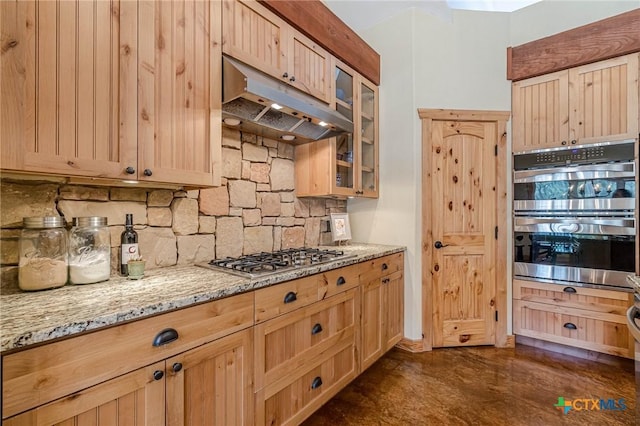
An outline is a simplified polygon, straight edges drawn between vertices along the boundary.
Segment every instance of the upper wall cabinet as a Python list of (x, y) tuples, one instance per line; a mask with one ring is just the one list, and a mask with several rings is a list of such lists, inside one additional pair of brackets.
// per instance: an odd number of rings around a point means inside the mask
[(135, 2), (72, 1), (40, 1), (36, 2), (2, 1), (1, 6), (2, 46), (1, 69), (1, 169), (98, 177), (127, 178), (126, 169), (136, 167), (136, 85), (137, 6)]
[(223, 52), (325, 102), (329, 102), (331, 97), (330, 54), (316, 43), (291, 27), (283, 20), (255, 1), (247, 0), (223, 0)]
[(335, 87), (331, 103), (337, 111), (354, 122), (354, 133), (296, 146), (295, 153), (295, 165), (296, 193), (298, 197), (313, 196), (328, 196), (342, 198), (359, 196), (363, 197), (378, 198), (378, 88), (345, 64), (334, 58), (333, 73), (335, 80), (332, 86)]
[(197, 186), (219, 185), (220, 129), (221, 7), (218, 2), (198, 1), (146, 2), (148, 1), (0, 1), (3, 38), (1, 69), (1, 152), (0, 167), (5, 170), (123, 180), (128, 179)]
[(220, 178), (221, 136), (221, 7), (219, 2), (181, 0), (168, 1), (139, 1), (139, 19), (138, 152), (142, 180), (173, 182), (197, 186), (219, 185)]
[(579, 145), (607, 141), (637, 138), (638, 132), (638, 90), (639, 54), (636, 53), (516, 82), (512, 85), (513, 135), (513, 152), (570, 145)]

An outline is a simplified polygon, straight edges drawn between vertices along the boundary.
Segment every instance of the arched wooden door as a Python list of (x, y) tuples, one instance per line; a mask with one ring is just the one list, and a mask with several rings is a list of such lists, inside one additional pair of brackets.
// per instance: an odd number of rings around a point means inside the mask
[[(496, 113), (480, 113), (432, 111), (430, 116), (426, 110), (420, 110), (423, 121), (423, 291), (429, 300), (425, 302), (423, 327), (430, 327), (431, 343), (433, 347), (477, 345), (495, 345), (498, 316), (498, 274), (504, 288), (505, 255), (497, 257), (506, 240), (504, 209), (505, 198), (499, 192), (498, 146), (503, 135), (508, 112), (496, 117)], [(506, 293), (503, 297), (506, 306)], [(506, 316), (506, 309), (501, 313)]]

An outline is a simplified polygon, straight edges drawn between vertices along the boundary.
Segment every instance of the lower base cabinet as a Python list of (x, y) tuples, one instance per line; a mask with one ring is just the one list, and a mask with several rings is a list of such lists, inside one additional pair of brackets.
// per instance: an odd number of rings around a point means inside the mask
[(514, 334), (546, 341), (627, 358), (634, 358), (634, 340), (628, 329), (626, 321), (626, 311), (633, 302), (633, 294), (626, 292), (542, 283), (514, 279), (514, 298), (513, 302)]
[(204, 425), (209, 426), (294, 425), (302, 422), (401, 339), (403, 332), (403, 252), (246, 293), (121, 325), (2, 355), (2, 426), (58, 425), (71, 426), (139, 425), (152, 426)]

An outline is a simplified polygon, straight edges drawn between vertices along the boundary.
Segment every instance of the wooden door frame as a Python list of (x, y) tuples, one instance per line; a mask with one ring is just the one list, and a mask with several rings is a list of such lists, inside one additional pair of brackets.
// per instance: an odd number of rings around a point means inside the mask
[[(497, 126), (496, 191), (496, 224), (507, 224), (507, 188), (506, 161), (507, 157), (506, 136), (506, 123), (510, 117), (510, 111), (451, 110), (439, 109), (418, 109), (418, 114), (421, 120), (422, 178), (421, 189), (430, 188), (432, 184), (431, 171), (431, 153), (429, 149), (425, 149), (429, 140), (433, 121), (472, 121), (495, 122)], [(495, 333), (495, 347), (513, 347), (514, 343), (513, 336), (507, 336), (507, 266), (505, 261), (507, 254), (507, 237), (505, 233), (508, 227), (504, 226), (495, 246), (496, 272), (496, 309), (498, 316)], [(433, 307), (431, 267), (433, 256), (433, 236), (430, 227), (422, 226), (422, 336), (423, 351), (430, 351), (433, 347), (433, 334), (432, 325)], [(430, 205), (432, 201), (422, 196), (422, 211), (421, 224), (430, 223), (432, 219)]]

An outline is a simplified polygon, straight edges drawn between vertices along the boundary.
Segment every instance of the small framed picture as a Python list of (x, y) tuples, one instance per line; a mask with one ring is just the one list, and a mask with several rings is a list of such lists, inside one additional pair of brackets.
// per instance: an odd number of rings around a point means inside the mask
[(333, 241), (345, 241), (351, 239), (351, 232), (350, 228), (349, 219), (347, 213), (331, 213), (330, 218), (330, 222), (332, 237)]

